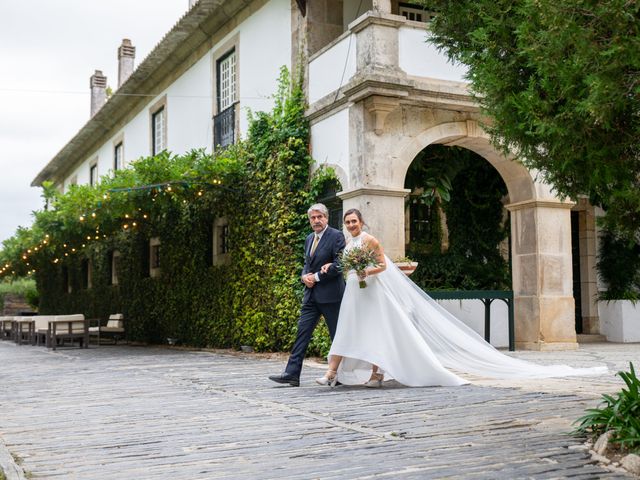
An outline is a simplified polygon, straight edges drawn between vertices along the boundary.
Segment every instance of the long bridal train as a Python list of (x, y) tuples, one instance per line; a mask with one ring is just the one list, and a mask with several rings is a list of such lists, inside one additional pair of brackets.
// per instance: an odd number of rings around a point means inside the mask
[(434, 301), (385, 257), (388, 266), (384, 272), (367, 278), (367, 288), (358, 288), (358, 277), (351, 271), (347, 278), (347, 287), (341, 306), (337, 332), (329, 354), (344, 355), (337, 374), (338, 382), (349, 385), (363, 384), (371, 375), (371, 364), (379, 365), (387, 380), (392, 378), (407, 386), (454, 386), (470, 383), (449, 370), (483, 377), (520, 379), (602, 374), (607, 372), (607, 367), (575, 368), (564, 365), (545, 366), (513, 358), (498, 351), (474, 331)]

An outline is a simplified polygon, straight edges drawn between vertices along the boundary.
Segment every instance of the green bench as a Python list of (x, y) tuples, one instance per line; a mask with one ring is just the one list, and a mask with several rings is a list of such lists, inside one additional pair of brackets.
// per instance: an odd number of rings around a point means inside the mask
[(501, 300), (506, 303), (508, 310), (508, 335), (509, 351), (515, 351), (514, 316), (514, 308), (513, 291), (483, 290), (457, 290), (447, 291), (442, 290), (438, 291), (425, 291), (429, 296), (435, 300), (456, 300), (477, 299), (482, 301), (485, 307), (484, 324), (484, 337), (487, 342), (490, 342), (491, 304), (494, 300)]

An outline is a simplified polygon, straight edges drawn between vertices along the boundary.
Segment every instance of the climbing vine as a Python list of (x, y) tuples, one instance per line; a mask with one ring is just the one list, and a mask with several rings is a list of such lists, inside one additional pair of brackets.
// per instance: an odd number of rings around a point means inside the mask
[[(299, 276), (302, 267), (304, 239), (309, 229), (305, 210), (317, 198), (326, 183), (337, 181), (331, 169), (321, 167), (311, 176), (312, 160), (308, 152), (309, 125), (304, 116), (305, 102), (300, 80), (291, 81), (287, 70), (283, 67), (272, 111), (251, 113), (247, 139), (211, 155), (198, 149), (179, 156), (166, 152), (133, 162), (128, 168), (102, 178), (98, 186), (73, 186), (66, 194), (60, 194), (48, 184), (44, 186), (45, 208), (35, 214), (34, 224), (5, 242), (0, 253), (0, 275), (35, 276), (40, 294), (40, 313), (82, 313), (91, 318), (122, 312), (127, 320), (127, 334), (131, 340), (162, 343), (171, 337), (191, 346), (232, 347), (248, 344), (259, 350), (288, 350), (294, 338), (302, 294)], [(215, 219), (226, 219), (228, 230), (224, 255), (214, 251)], [(310, 351), (316, 353), (326, 350), (327, 335), (317, 335)], [(150, 264), (156, 254), (159, 259), (159, 276), (150, 276)], [(150, 239), (158, 239), (159, 252), (150, 252)], [(118, 258), (114, 285), (114, 254)]]

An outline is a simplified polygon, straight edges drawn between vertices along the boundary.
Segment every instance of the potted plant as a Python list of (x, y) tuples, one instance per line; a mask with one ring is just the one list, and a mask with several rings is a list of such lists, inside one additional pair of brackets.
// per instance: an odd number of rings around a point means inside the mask
[(405, 256), (394, 259), (394, 264), (404, 273), (408, 276), (412, 274), (416, 269), (419, 264), (408, 257)]
[(627, 343), (640, 342), (640, 245), (618, 237), (610, 232), (605, 232), (601, 237), (601, 242), (597, 266), (598, 272), (606, 287), (605, 291), (600, 292), (598, 308), (600, 320), (600, 332), (606, 336), (608, 341)]

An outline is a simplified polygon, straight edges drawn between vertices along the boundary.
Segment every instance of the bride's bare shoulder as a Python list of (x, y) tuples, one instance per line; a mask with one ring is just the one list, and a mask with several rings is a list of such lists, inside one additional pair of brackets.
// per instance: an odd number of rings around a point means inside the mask
[(380, 244), (380, 243), (377, 238), (372, 235), (368, 233), (364, 232), (363, 238), (363, 242), (368, 246), (372, 248), (377, 248)]

